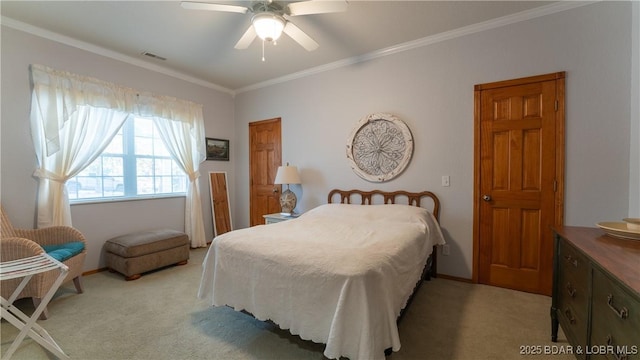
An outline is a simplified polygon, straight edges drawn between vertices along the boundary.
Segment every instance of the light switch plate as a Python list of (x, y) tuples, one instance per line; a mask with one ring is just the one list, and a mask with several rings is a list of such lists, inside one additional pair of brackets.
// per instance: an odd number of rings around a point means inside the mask
[(442, 177), (442, 186), (445, 187), (449, 187), (450, 185), (450, 177), (447, 175), (443, 176)]

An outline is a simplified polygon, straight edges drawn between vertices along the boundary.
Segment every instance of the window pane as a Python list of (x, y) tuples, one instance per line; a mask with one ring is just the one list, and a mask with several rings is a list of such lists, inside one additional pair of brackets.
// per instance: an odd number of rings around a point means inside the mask
[(110, 156), (102, 155), (103, 173), (105, 175), (114, 176), (118, 176), (122, 177), (124, 168), (123, 163), (123, 157)]
[(135, 140), (135, 154), (138, 155), (153, 155), (153, 139), (149, 138), (140, 137), (136, 137)]
[(172, 160), (162, 141), (152, 120), (139, 118), (129, 118), (102, 154), (94, 162), (75, 177), (67, 181), (66, 187), (71, 200), (92, 199), (123, 197), (134, 197), (157, 194), (185, 193), (187, 188), (187, 178), (176, 162)]
[(106, 196), (124, 196), (124, 177), (103, 177), (103, 190)]
[(186, 176), (173, 176), (172, 179), (173, 188), (173, 192), (186, 192), (187, 188), (186, 187), (187, 185)]
[(101, 185), (98, 176), (76, 176), (74, 185), (78, 192), (78, 198), (90, 198), (100, 196), (101, 190)]
[(167, 175), (171, 175), (172, 173), (172, 165), (173, 161), (170, 159), (159, 159), (157, 158), (155, 162), (155, 174), (156, 176)]
[(77, 177), (98, 176), (102, 175), (101, 157), (100, 159), (100, 157), (93, 161), (94, 162), (79, 173)]
[(158, 157), (166, 157), (170, 158), (170, 154), (168, 150), (165, 148), (164, 144), (161, 139), (162, 138), (156, 138), (158, 139), (154, 139), (154, 155)]
[(153, 121), (150, 119), (139, 118), (135, 118), (135, 136), (138, 137), (151, 137), (153, 136), (153, 132), (154, 126)]
[(104, 154), (123, 154), (124, 152), (124, 145), (122, 131), (121, 129), (120, 132), (116, 135), (112, 141), (107, 147), (104, 152)]
[(149, 158), (138, 158), (136, 162), (136, 172), (138, 177), (143, 176), (152, 176), (153, 174), (153, 160)]
[(174, 161), (172, 161), (172, 174), (177, 175), (181, 175), (186, 181), (186, 175), (183, 171), (181, 167)]
[(172, 192), (171, 180), (171, 176), (164, 176), (160, 177), (156, 176), (156, 192), (159, 193), (168, 193)]
[(153, 177), (147, 176), (143, 176), (145, 177), (138, 176), (137, 181), (137, 193), (140, 194), (154, 194), (154, 188)]

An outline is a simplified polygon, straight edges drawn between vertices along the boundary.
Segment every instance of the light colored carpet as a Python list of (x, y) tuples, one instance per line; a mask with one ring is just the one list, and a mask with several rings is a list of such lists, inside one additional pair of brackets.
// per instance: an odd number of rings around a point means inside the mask
[[(189, 265), (172, 267), (145, 275), (138, 280), (126, 282), (122, 276), (105, 271), (84, 277), (85, 294), (74, 294), (72, 282), (60, 289), (49, 306), (50, 319), (37, 322), (45, 328), (72, 359), (92, 360), (147, 359), (323, 359), (323, 345), (302, 340), (281, 329), (225, 307), (214, 308), (196, 297), (201, 273), (201, 264), (207, 249), (191, 250)], [(402, 346), (400, 351), (389, 356), (388, 360), (421, 359), (552, 359), (556, 360), (575, 359), (570, 355), (519, 355), (523, 346), (539, 346), (568, 346), (564, 335), (560, 331), (558, 344), (550, 342), (549, 297), (442, 279), (435, 279), (424, 284), (399, 326)], [(54, 357), (28, 337), (14, 355), (13, 359), (49, 359)], [(11, 325), (3, 320), (1, 327), (1, 342), (3, 355), (18, 331)], [(19, 301), (26, 313), (32, 311), (30, 301)]]

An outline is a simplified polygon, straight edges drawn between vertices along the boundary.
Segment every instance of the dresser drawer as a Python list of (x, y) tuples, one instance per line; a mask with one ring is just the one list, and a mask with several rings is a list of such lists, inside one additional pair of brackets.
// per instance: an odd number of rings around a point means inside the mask
[(558, 319), (571, 343), (575, 345), (586, 346), (588, 339), (588, 330), (589, 298), (590, 290), (589, 283), (591, 267), (585, 256), (567, 242), (562, 240), (559, 245), (558, 261), (557, 288), (557, 305)]
[(569, 304), (564, 304), (558, 307), (557, 314), (558, 319), (567, 338), (572, 345), (576, 346), (580, 346), (584, 348), (587, 344), (588, 314), (583, 312), (578, 312), (574, 307)]
[[(573, 274), (560, 272), (562, 273), (558, 277), (558, 304), (561, 306), (566, 304), (570, 304), (578, 311), (581, 313), (588, 313), (589, 295), (590, 291), (588, 281), (588, 279), (582, 276), (576, 276)], [(591, 270), (588, 268), (587, 273)]]
[[(617, 352), (620, 359), (640, 359), (640, 299), (619, 285), (606, 274), (595, 268), (593, 275), (592, 321), (591, 346), (604, 345), (613, 346), (604, 353), (606, 358), (614, 359)], [(621, 353), (627, 352), (627, 358), (621, 357)], [(594, 359), (601, 356), (593, 356)]]
[(559, 269), (562, 273), (570, 275), (574, 280), (588, 285), (590, 263), (586, 257), (578, 250), (565, 240), (560, 243), (559, 254)]

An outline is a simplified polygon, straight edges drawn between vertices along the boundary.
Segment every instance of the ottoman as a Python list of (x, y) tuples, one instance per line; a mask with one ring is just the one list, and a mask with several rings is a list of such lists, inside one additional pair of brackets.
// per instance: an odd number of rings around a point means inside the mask
[(140, 278), (142, 273), (161, 268), (172, 264), (183, 265), (187, 263), (189, 258), (189, 239), (185, 233), (169, 229), (156, 230), (139, 232), (123, 235), (106, 241), (104, 246), (106, 265), (111, 272), (116, 271), (124, 275), (127, 281)]

